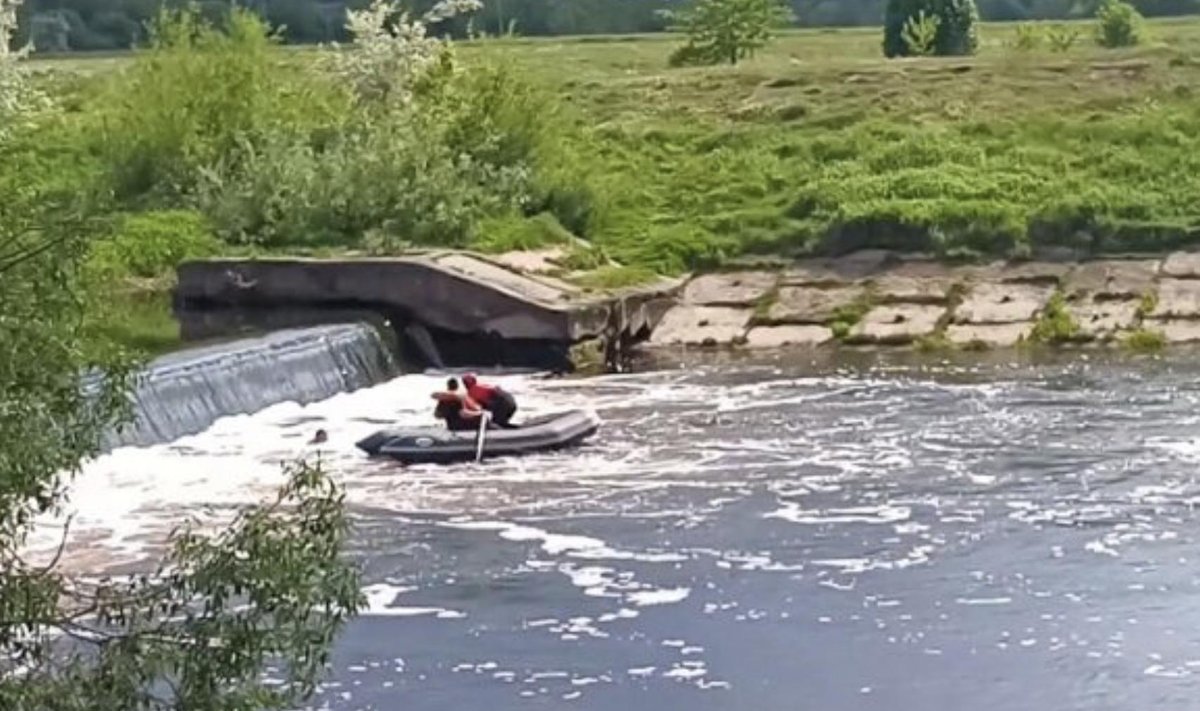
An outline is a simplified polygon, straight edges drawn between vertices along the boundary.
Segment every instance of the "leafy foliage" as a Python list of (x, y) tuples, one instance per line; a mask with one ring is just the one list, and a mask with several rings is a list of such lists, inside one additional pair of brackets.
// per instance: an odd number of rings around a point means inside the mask
[(687, 42), (673, 53), (670, 60), (671, 66), (715, 64), (726, 62), (732, 65), (754, 54), (770, 41), (773, 31), (791, 19), (790, 11), (778, 0), (695, 0), (690, 7), (668, 13), (674, 23), (673, 29), (687, 35)]
[(1018, 51), (1031, 51), (1036, 49), (1041, 45), (1043, 38), (1043, 34), (1040, 27), (1034, 23), (1026, 22), (1020, 22), (1015, 27), (1015, 35), (1010, 45), (1014, 49)]
[(940, 19), (938, 16), (926, 15), (925, 10), (920, 10), (917, 16), (909, 17), (903, 26), (902, 37), (910, 56), (930, 56), (934, 51)]
[(1037, 343), (1054, 344), (1060, 344), (1079, 340), (1082, 334), (1081, 327), (1071, 314), (1067, 306), (1066, 300), (1060, 291), (1056, 291), (1042, 310), (1030, 333), (1030, 340)]
[(1074, 46), (1080, 36), (1080, 32), (1077, 28), (1065, 25), (1058, 25), (1047, 29), (1047, 37), (1051, 50), (1057, 52), (1067, 52)]
[(904, 36), (905, 27), (914, 18), (919, 18), (923, 12), (928, 16), (938, 18), (936, 39), (933, 43), (932, 54), (943, 56), (968, 55), (974, 54), (978, 46), (977, 28), (979, 17), (975, 0), (888, 0), (884, 20), (884, 54), (888, 57), (906, 56), (911, 52)]
[(1103, 0), (1096, 13), (1096, 41), (1101, 47), (1116, 48), (1134, 46), (1142, 42), (1144, 30), (1144, 19), (1134, 6), (1123, 0)]

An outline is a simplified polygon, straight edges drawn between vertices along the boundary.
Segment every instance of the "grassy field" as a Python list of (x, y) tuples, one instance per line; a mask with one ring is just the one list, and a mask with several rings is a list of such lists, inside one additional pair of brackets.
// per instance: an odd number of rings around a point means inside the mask
[[(680, 40), (670, 36), (498, 39), (458, 43), (459, 56), (469, 65), (502, 65), (546, 92), (568, 125), (550, 159), (588, 185), (593, 216), (584, 235), (604, 255), (629, 266), (629, 275), (605, 267), (586, 283), (625, 283), (630, 275), (717, 267), (747, 255), (790, 256), (880, 247), (936, 253), (948, 258), (1023, 256), (1065, 247), (1077, 254), (1160, 251), (1200, 240), (1200, 19), (1149, 22), (1149, 41), (1131, 50), (1098, 49), (1089, 23), (1070, 25), (1079, 34), (1072, 48), (1019, 49), (1015, 25), (983, 25), (979, 55), (969, 58), (884, 60), (879, 29), (789, 31), (759, 56), (735, 67), (667, 69), (667, 57)], [(128, 64), (128, 55), (36, 59), (33, 67), (86, 85)], [(537, 229), (492, 228), (485, 222), (475, 244), (499, 250), (566, 234), (544, 213), (529, 220)], [(148, 325), (133, 340), (169, 342), (152, 298), (129, 310)], [(313, 49), (280, 49), (280, 61), (293, 66), (311, 62)]]
[(1200, 229), (1200, 66), (1200, 21), (1153, 22), (1147, 45), (1126, 51), (1101, 50), (1092, 43), (1089, 24), (1075, 25), (1081, 36), (1068, 52), (1016, 50), (1014, 25), (984, 25), (981, 52), (974, 58), (883, 60), (877, 29), (790, 32), (754, 60), (732, 68), (666, 69), (666, 58), (676, 40), (668, 37), (498, 41), (463, 46), (463, 55), (477, 61), (510, 61), (532, 80), (556, 89), (572, 106), (601, 191), (611, 202), (608, 225), (597, 240), (626, 260), (670, 270), (741, 252), (803, 252), (873, 244), (954, 253), (1025, 253), (1034, 247), (1060, 244), (1095, 251), (1154, 250), (1197, 237)]

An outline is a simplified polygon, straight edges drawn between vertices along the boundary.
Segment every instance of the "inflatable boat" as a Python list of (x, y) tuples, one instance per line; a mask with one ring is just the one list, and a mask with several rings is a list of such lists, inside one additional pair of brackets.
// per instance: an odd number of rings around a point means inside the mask
[[(475, 460), (480, 447), (480, 433), (468, 431), (451, 431), (443, 427), (413, 427), (381, 430), (357, 442), (356, 446), (371, 456), (388, 456), (407, 464), (428, 463), (451, 463)], [(600, 419), (593, 413), (580, 410), (573, 410), (531, 419), (514, 429), (488, 429), (483, 434), (481, 457), (515, 456), (575, 446), (594, 434), (599, 429)]]

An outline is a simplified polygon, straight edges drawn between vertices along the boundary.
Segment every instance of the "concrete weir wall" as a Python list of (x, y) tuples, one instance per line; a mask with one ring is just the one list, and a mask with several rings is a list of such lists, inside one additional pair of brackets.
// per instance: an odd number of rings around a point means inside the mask
[(225, 335), (247, 329), (291, 326), (359, 318), (389, 324), (409, 355), (426, 365), (531, 366), (571, 369), (573, 347), (590, 342), (606, 361), (619, 360), (630, 345), (649, 336), (672, 301), (677, 284), (670, 281), (616, 294), (593, 294), (551, 277), (524, 274), (475, 255), (452, 251), (416, 254), (399, 258), (207, 260), (180, 265), (174, 303), (185, 341)]
[(1138, 257), (1072, 262), (1009, 262), (952, 266), (932, 260), (872, 250), (834, 258), (801, 260), (785, 266), (701, 275), (687, 283), (678, 304), (665, 315), (649, 342), (655, 347), (730, 346), (752, 349), (818, 345), (833, 342), (857, 345), (906, 345), (926, 339), (966, 347), (1008, 347), (1028, 339), (1056, 293), (1061, 296), (1066, 313), (1079, 328), (1074, 340), (1091, 343), (1114, 342), (1137, 330), (1153, 331), (1167, 343), (1200, 341), (1200, 253), (1180, 252), (1153, 258)]

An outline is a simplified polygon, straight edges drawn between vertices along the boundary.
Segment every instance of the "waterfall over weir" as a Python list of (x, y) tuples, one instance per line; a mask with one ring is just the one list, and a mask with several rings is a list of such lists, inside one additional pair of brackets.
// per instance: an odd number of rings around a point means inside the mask
[(373, 326), (358, 323), (278, 331), (264, 336), (198, 348), (164, 356), (152, 361), (139, 377), (133, 396), (133, 420), (119, 431), (107, 434), (105, 448), (159, 444), (202, 431), (221, 417), (254, 412), (284, 401), (306, 403), (387, 381), (399, 374), (399, 366)]

